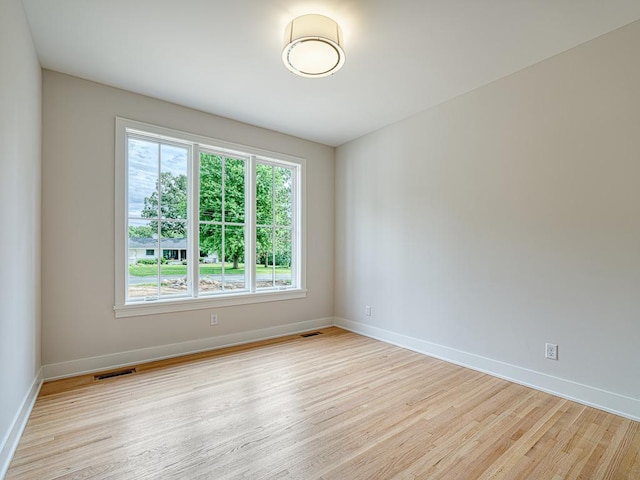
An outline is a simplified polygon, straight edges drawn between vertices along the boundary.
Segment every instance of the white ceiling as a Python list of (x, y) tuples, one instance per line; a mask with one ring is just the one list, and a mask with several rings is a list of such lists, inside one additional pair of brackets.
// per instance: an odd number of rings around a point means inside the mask
[[(336, 146), (476, 88), (573, 47), (640, 18), (640, 0), (205, 0), (23, 0), (42, 67), (62, 72), (329, 145)], [(296, 77), (281, 64), (284, 28), (293, 17), (308, 13), (320, 13), (334, 18), (343, 28), (347, 61), (342, 70), (330, 77), (315, 79)]]

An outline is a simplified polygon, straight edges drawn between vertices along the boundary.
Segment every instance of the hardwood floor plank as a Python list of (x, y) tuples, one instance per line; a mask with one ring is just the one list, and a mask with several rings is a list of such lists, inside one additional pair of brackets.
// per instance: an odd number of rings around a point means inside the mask
[(305, 338), (293, 336), (136, 366), (137, 373), (95, 382), (92, 376), (53, 382), (40, 393), (7, 475), (7, 480), (134, 479), (421, 479), (640, 479), (640, 423), (335, 328), (327, 328), (321, 335)]

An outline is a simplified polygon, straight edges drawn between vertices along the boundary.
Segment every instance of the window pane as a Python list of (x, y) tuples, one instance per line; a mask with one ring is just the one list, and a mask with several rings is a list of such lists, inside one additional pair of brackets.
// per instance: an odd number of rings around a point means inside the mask
[(140, 299), (150, 297), (157, 298), (158, 292), (158, 249), (157, 232), (152, 229), (149, 221), (133, 219), (129, 221), (128, 260), (128, 284), (127, 297), (131, 299)]
[[(180, 236), (161, 237), (159, 246), (161, 254), (160, 257), (160, 263), (161, 297), (180, 295), (184, 295), (188, 293), (187, 258), (187, 236), (186, 233)], [(161, 222), (161, 230), (165, 229), (165, 222)]]
[[(224, 260), (226, 263), (224, 274), (224, 290), (235, 289), (245, 289), (245, 276), (244, 263), (245, 231), (244, 227), (236, 226), (226, 226), (224, 230), (224, 252), (225, 250)], [(230, 267), (227, 265), (230, 263)]]
[(273, 167), (262, 164), (256, 164), (256, 223), (259, 225), (271, 225), (273, 221), (273, 212), (272, 208), (273, 204), (272, 194), (273, 174)]
[(244, 223), (245, 203), (245, 161), (231, 158), (225, 158), (225, 194), (224, 198), (225, 222), (236, 223)]
[(275, 254), (275, 263), (276, 267), (275, 278), (277, 286), (290, 286), (292, 283), (291, 269), (292, 263), (292, 251), (291, 230), (287, 228), (276, 229), (276, 242), (274, 250)]
[[(128, 217), (157, 217), (157, 190), (159, 159), (159, 144), (156, 142), (147, 141), (129, 137), (127, 146), (128, 150)], [(148, 199), (153, 200), (155, 197), (155, 209), (153, 206), (153, 202), (146, 206)], [(144, 210), (147, 214), (142, 214)]]
[(221, 157), (208, 153), (200, 153), (200, 220), (205, 221), (222, 221), (222, 161)]
[(188, 149), (169, 145), (161, 145), (161, 171), (160, 175), (161, 217), (173, 219), (187, 219), (187, 165)]
[(199, 229), (200, 233), (200, 240), (199, 291), (204, 293), (222, 291), (222, 274), (223, 266), (221, 262), (222, 229), (221, 225), (201, 224)]
[(274, 287), (273, 262), (273, 229), (268, 227), (258, 227), (256, 230), (256, 259), (257, 263), (256, 270), (256, 287), (261, 288)]
[(274, 171), (275, 175), (276, 193), (275, 198), (276, 202), (275, 209), (275, 217), (277, 225), (291, 225), (292, 217), (292, 173), (291, 169), (282, 167), (275, 167)]

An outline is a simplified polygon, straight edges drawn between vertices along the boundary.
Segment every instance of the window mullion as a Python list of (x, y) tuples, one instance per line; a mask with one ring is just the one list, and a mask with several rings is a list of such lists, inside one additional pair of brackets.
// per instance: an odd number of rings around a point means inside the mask
[(249, 180), (244, 182), (246, 186), (245, 190), (245, 278), (246, 284), (251, 292), (256, 292), (256, 242), (256, 194), (256, 156), (249, 156), (246, 172), (246, 178)]
[(276, 167), (271, 165), (272, 179), (272, 234), (272, 286), (276, 287), (276, 223)]
[(157, 142), (157, 157), (158, 173), (157, 190), (158, 194), (157, 211), (157, 252), (157, 298), (161, 299), (161, 262), (162, 254), (161, 231), (161, 204), (162, 200), (161, 161), (161, 144)]
[(291, 216), (290, 227), (291, 249), (291, 279), (292, 285), (300, 286), (300, 276), (298, 270), (301, 261), (299, 248), (300, 240), (300, 227), (298, 217), (299, 213), (298, 210), (301, 200), (301, 193), (299, 190), (299, 182), (300, 170), (297, 168), (292, 176), (291, 195)]
[[(302, 210), (306, 207), (306, 175), (305, 169), (298, 168), (293, 185), (295, 193), (295, 200), (293, 204), (292, 230), (295, 240), (294, 246), (295, 261), (292, 265), (295, 269), (295, 284), (299, 287), (306, 288), (306, 277), (304, 273), (306, 268), (306, 253), (301, 249), (306, 248), (306, 228), (304, 224), (306, 216), (306, 210)], [(294, 270), (292, 268), (292, 275)]]
[(221, 290), (225, 292), (225, 281), (226, 260), (225, 239), (226, 234), (225, 213), (225, 205), (226, 171), (226, 157), (222, 157), (221, 168), (221, 251), (220, 253), (222, 262), (221, 263)]
[(199, 247), (200, 242), (199, 237), (199, 220), (200, 216), (199, 211), (199, 183), (200, 168), (199, 164), (200, 152), (198, 145), (193, 145), (191, 149), (191, 158), (188, 164), (188, 206), (187, 221), (188, 243), (189, 248), (187, 254), (187, 267), (191, 296), (195, 298), (199, 297), (199, 260), (200, 256)]

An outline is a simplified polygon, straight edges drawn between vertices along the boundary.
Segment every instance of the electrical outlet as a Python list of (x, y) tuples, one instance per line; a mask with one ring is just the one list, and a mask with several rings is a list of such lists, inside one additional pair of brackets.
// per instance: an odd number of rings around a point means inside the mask
[(367, 316), (371, 316), (371, 307), (370, 305), (366, 305), (365, 308), (365, 315)]
[(546, 343), (545, 346), (545, 357), (552, 360), (558, 360), (558, 345), (556, 344)]
[(216, 314), (211, 314), (210, 323), (211, 326), (214, 326), (218, 324), (218, 315)]

